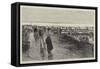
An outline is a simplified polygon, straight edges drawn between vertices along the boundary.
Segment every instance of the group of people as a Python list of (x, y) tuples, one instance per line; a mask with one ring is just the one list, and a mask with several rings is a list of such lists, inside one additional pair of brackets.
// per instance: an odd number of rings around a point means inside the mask
[(53, 46), (50, 33), (50, 28), (46, 29), (46, 31), (45, 31), (42, 29), (34, 28), (32, 32), (30, 33), (29, 34), (30, 47), (26, 54), (28, 55), (26, 56), (33, 58), (34, 60), (36, 60), (34, 59), (39, 60), (52, 59), (52, 55), (53, 56), (51, 52), (53, 48)]

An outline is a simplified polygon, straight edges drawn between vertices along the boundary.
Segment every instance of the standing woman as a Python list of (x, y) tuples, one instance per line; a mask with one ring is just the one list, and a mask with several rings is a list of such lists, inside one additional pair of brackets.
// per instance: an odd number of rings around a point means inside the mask
[(28, 28), (24, 29), (23, 30), (22, 36), (23, 34), (22, 38), (23, 44), (22, 50), (23, 48), (23, 53), (25, 53), (25, 56), (28, 58), (30, 58), (30, 49), (31, 43), (30, 39), (31, 41), (30, 36), (31, 32), (30, 29), (26, 29)]
[(33, 35), (29, 38), (33, 39), (30, 41), (32, 42), (31, 47), (31, 56), (33, 60), (41, 60), (40, 51), (40, 46), (39, 41), (40, 43), (39, 33), (37, 27), (33, 29)]
[(44, 34), (43, 30), (39, 30), (40, 43), (40, 52), (42, 60), (46, 59), (46, 48), (44, 38)]

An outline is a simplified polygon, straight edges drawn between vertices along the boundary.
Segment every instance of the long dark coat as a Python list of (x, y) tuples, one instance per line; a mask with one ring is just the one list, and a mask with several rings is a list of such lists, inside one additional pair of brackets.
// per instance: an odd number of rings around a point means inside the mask
[(49, 51), (51, 51), (53, 48), (52, 42), (50, 37), (49, 35), (46, 39), (47, 49)]

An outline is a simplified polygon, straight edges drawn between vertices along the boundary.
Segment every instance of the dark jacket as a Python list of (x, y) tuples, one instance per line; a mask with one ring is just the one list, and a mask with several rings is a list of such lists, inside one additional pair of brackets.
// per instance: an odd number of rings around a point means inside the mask
[(51, 51), (53, 48), (52, 42), (50, 37), (49, 35), (46, 39), (47, 49), (49, 51)]

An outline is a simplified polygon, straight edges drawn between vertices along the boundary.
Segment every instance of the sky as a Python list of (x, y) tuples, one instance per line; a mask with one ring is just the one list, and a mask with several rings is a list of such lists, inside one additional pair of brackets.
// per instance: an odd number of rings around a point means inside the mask
[(44, 23), (51, 24), (67, 24), (76, 25), (74, 24), (81, 25), (79, 24), (84, 25), (94, 25), (95, 23), (95, 10), (91, 9), (83, 9), (69, 8), (62, 8), (48, 7), (44, 7), (30, 6), (21, 6), (20, 10), (21, 14), (20, 13), (21, 19), (21, 23), (26, 24), (24, 23), (28, 23), (32, 24), (31, 23), (35, 24), (39, 23), (46, 24)]

